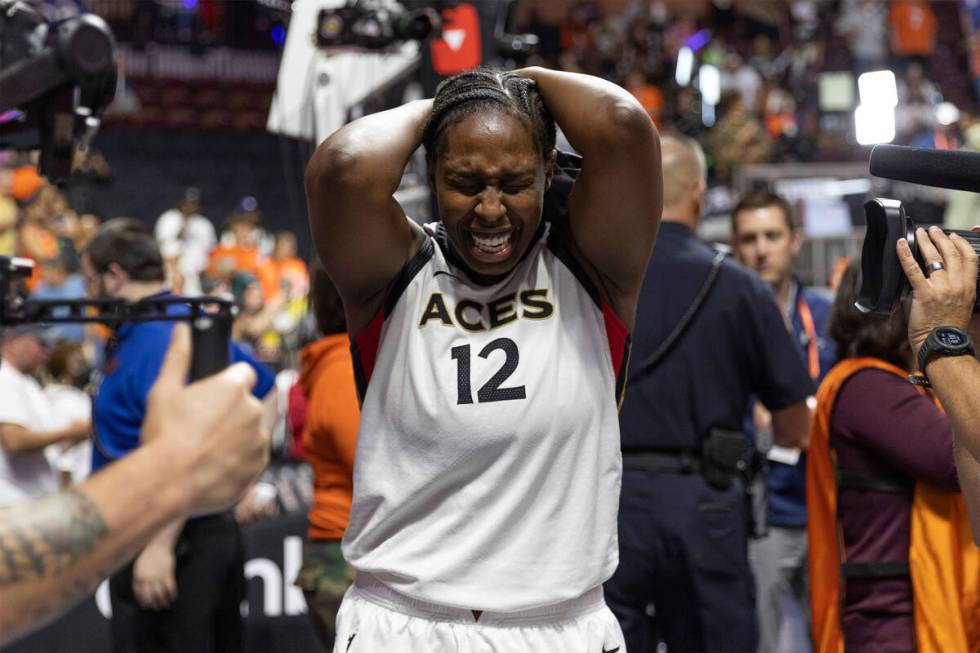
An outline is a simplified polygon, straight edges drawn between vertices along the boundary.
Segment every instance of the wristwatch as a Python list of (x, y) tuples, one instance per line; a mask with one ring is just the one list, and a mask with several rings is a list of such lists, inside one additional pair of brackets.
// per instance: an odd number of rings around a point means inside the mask
[(941, 326), (933, 329), (919, 350), (918, 359), (918, 368), (921, 375), (928, 383), (928, 378), (925, 372), (926, 366), (931, 359), (938, 356), (948, 356), (975, 355), (975, 350), (970, 336), (960, 329), (950, 326)]

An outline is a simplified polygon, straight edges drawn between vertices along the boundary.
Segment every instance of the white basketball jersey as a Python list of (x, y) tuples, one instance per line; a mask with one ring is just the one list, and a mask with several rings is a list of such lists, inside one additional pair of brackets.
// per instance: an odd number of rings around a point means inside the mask
[(578, 597), (610, 578), (618, 562), (617, 518), (621, 473), (618, 403), (630, 345), (627, 331), (547, 226), (508, 278), (489, 287), (473, 283), (446, 259), (445, 233), (439, 225), (402, 272), (382, 310), (352, 345), (362, 407), (355, 466), (353, 503), (342, 551), (351, 565), (409, 597), (452, 607), (503, 612), (526, 610)]

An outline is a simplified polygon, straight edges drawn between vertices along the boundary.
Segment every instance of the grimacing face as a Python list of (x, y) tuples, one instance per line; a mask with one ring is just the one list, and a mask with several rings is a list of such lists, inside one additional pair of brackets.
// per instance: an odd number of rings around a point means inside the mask
[(471, 115), (445, 129), (443, 146), (434, 165), (429, 165), (430, 182), (437, 196), (440, 215), (452, 247), (476, 276), (474, 280), (480, 283), (492, 283), (512, 270), (527, 250), (541, 220), (544, 192), (550, 184), (553, 169), (554, 153), (544, 162), (535, 147), (530, 127), (520, 119), (505, 112), (490, 112)]
[(736, 215), (735, 228), (732, 238), (734, 251), (739, 262), (756, 271), (760, 278), (773, 285), (778, 284), (788, 278), (791, 272), (793, 258), (799, 252), (801, 241), (799, 234), (790, 229), (787, 219), (779, 206), (774, 205), (761, 208), (742, 210)]

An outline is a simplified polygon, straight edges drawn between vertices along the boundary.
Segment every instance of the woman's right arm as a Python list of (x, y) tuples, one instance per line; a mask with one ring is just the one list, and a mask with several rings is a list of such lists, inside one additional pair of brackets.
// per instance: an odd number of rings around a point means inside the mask
[(409, 259), (417, 252), (422, 240), (393, 196), (399, 185), (405, 168), (411, 156), (421, 143), (422, 129), (431, 110), (431, 100), (422, 100), (361, 118), (336, 131), (317, 148), (306, 169), (305, 183), (312, 234), (321, 261), (343, 298), (350, 332), (355, 335), (370, 321), (381, 306), (387, 289)]

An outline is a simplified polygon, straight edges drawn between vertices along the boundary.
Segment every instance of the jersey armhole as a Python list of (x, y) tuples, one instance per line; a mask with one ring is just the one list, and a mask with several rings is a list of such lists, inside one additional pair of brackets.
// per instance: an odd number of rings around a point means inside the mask
[(353, 360), (356, 385), (359, 400), (363, 402), (372, 375), (380, 345), (381, 331), (387, 316), (391, 314), (404, 291), (432, 257), (434, 252), (434, 243), (432, 237), (425, 233), (423, 242), (415, 256), (407, 262), (389, 289), (382, 306), (364, 329), (356, 336), (351, 339), (351, 352)]
[(625, 390), (631, 346), (631, 336), (626, 326), (600, 292), (581, 264), (576, 258), (561, 236), (559, 229), (556, 225), (552, 225), (547, 238), (547, 247), (560, 262), (566, 267), (585, 290), (602, 314), (612, 363), (612, 369), (615, 380), (615, 392), (617, 405), (621, 404)]

